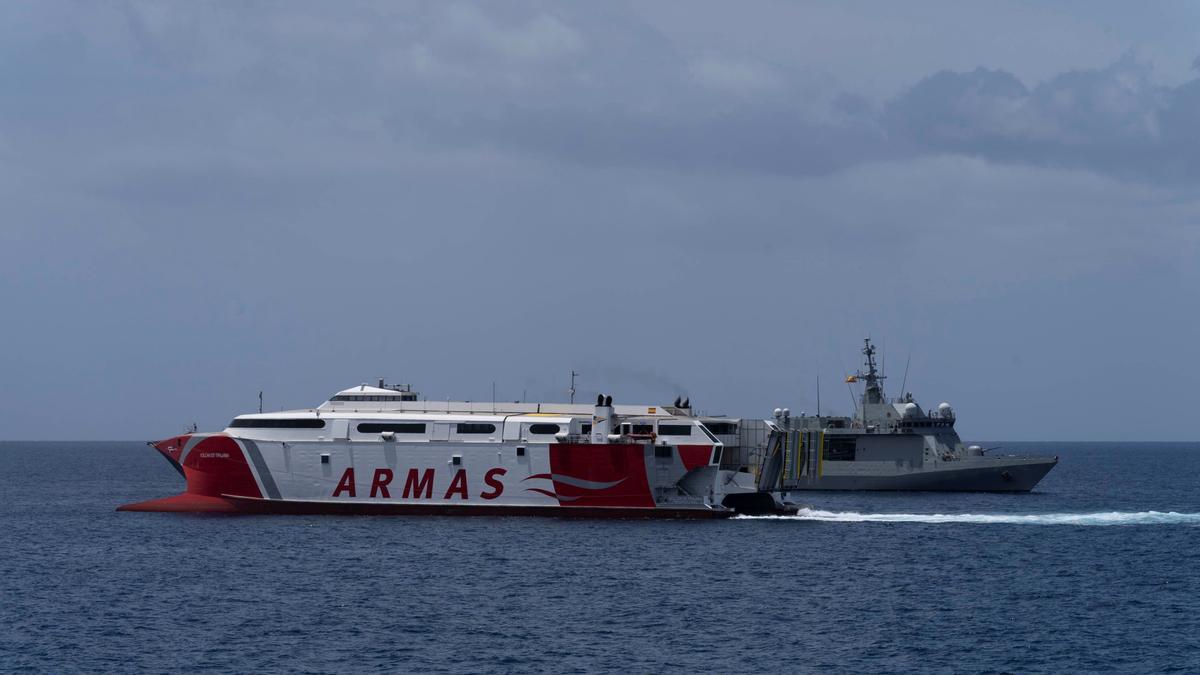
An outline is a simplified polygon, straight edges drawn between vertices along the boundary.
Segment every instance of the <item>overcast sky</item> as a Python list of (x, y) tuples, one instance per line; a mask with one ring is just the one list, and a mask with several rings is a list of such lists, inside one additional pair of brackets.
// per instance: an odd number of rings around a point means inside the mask
[(0, 13), (0, 439), (154, 439), (194, 422), (211, 430), (256, 407), (260, 389), (269, 408), (314, 406), (339, 389), (386, 375), (436, 399), (500, 399), (564, 400), (572, 368), (583, 400), (603, 390), (620, 402), (665, 402), (683, 393), (705, 411), (765, 417), (775, 405), (814, 412), (818, 375), (824, 412), (850, 410), (843, 375), (858, 366), (861, 338), (870, 335), (886, 350), (889, 394), (897, 394), (909, 355), (908, 389), (928, 407), (947, 399), (958, 409), (963, 437), (984, 440), (1196, 440), (1200, 307), (1200, 6), (1193, 3), (859, 3), (853, 2), (341, 3), (288, 2), (5, 2)]

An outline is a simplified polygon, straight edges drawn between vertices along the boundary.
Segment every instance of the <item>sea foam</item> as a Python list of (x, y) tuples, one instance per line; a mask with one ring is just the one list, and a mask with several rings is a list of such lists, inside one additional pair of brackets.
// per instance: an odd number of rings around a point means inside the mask
[(797, 514), (782, 516), (738, 516), (742, 519), (758, 519), (837, 522), (920, 523), (1007, 524), (1100, 526), (1117, 525), (1168, 525), (1173, 524), (1200, 525), (1200, 513), (1161, 512), (1157, 511), (1123, 512), (1014, 514), (940, 514), (839, 512), (810, 509), (801, 509)]

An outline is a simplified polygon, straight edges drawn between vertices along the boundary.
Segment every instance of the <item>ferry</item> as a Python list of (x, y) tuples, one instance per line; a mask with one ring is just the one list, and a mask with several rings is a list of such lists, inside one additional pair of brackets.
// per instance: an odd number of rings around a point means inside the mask
[(186, 491), (179, 495), (121, 506), (120, 511), (238, 513), (343, 514), (532, 515), (599, 517), (724, 518), (740, 513), (781, 513), (795, 509), (759, 489), (748, 473), (721, 469), (723, 445), (687, 407), (614, 405), (611, 396), (599, 396), (594, 406), (569, 403), (500, 403), (421, 401), (408, 385), (388, 385), (381, 379), (377, 386), (364, 385), (341, 391), (314, 409), (238, 415), (222, 432), (185, 434), (150, 443), (186, 479)]

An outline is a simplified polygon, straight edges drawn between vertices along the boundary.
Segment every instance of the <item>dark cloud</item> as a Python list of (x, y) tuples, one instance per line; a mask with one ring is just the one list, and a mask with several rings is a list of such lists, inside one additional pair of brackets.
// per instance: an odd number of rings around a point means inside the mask
[[(843, 91), (819, 106), (805, 105), (802, 87), (734, 100), (725, 92), (686, 90), (678, 97), (689, 104), (646, 112), (614, 92), (613, 99), (582, 107), (547, 98), (536, 103), (518, 99), (485, 115), (467, 114), (425, 120), (420, 132), (441, 142), (482, 144), (590, 164), (754, 171), (800, 175), (822, 175), (866, 162), (938, 154), (964, 155), (998, 162), (1078, 169), (1144, 182), (1180, 185), (1200, 175), (1200, 79), (1173, 88), (1153, 84), (1149, 67), (1127, 57), (1103, 69), (1068, 71), (1030, 88), (1008, 71), (979, 68), (969, 72), (941, 71), (918, 82), (876, 109), (865, 98)], [(412, 124), (412, 119), (393, 119), (397, 125)]]
[(893, 142), (902, 143), (916, 152), (957, 153), (996, 161), (1082, 169), (1142, 181), (1177, 184), (1193, 179), (1200, 170), (1200, 160), (1195, 151), (1200, 125), (1200, 81), (1194, 80), (1174, 88), (1153, 85), (1148, 67), (1126, 57), (1104, 69), (1070, 71), (1030, 89), (1009, 73), (981, 68), (968, 73), (940, 72), (921, 81), (888, 104), (881, 121)]
[[(1031, 86), (1003, 68), (936, 72), (880, 102), (868, 92), (847, 91), (829, 78), (748, 54), (684, 49), (623, 7), (526, 3), (498, 6), (428, 3), (394, 7), (360, 2), (349, 12), (293, 3), (204, 8), (188, 4), (123, 6), (121, 10), (90, 9), (85, 17), (53, 16), (63, 26), (34, 36), (15, 35), (4, 51), (13, 91), (0, 113), (21, 134), (37, 133), (39, 127), (87, 129), (51, 140), (104, 146), (115, 137), (137, 144), (194, 143), (204, 164), (212, 164), (211, 147), (228, 147), (241, 134), (270, 139), (276, 128), (297, 123), (311, 139), (361, 138), (385, 126), (402, 145), (436, 152), (449, 148), (517, 153), (588, 165), (770, 173), (801, 176), (824, 175), (868, 162), (935, 154), (963, 155), (999, 162), (1078, 169), (1150, 183), (1178, 185), (1200, 174), (1200, 79), (1169, 87), (1153, 82), (1151, 66), (1129, 55), (1101, 68), (1068, 70)], [(104, 126), (97, 138), (74, 137)]]

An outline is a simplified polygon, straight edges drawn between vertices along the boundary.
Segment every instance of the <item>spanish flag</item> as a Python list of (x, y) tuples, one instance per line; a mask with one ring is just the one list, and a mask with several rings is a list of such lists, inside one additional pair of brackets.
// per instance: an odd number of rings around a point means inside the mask
[(850, 375), (846, 377), (846, 383), (856, 383), (858, 378), (854, 375)]

